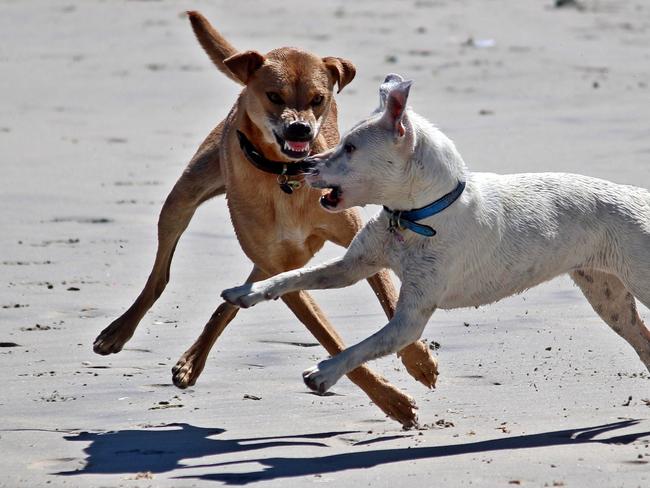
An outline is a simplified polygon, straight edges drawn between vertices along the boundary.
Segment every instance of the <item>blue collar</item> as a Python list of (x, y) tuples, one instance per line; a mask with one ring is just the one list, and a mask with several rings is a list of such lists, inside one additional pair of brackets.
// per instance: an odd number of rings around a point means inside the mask
[(389, 232), (395, 232), (399, 230), (408, 229), (426, 237), (432, 237), (436, 235), (436, 231), (432, 227), (417, 223), (416, 221), (421, 220), (439, 213), (446, 209), (456, 201), (464, 191), (466, 183), (464, 181), (460, 181), (454, 190), (426, 206), (416, 209), (406, 211), (392, 210), (385, 206), (382, 208), (389, 213), (390, 217)]

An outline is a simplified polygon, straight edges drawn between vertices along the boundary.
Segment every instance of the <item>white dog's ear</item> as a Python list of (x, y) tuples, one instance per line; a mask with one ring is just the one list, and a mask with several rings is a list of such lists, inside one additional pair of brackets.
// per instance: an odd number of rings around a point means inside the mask
[(379, 104), (378, 108), (373, 113), (379, 113), (385, 110), (388, 94), (393, 87), (398, 83), (404, 81), (404, 79), (400, 74), (390, 73), (385, 77), (384, 82), (380, 85), (379, 90)]
[(391, 86), (386, 96), (386, 104), (384, 113), (381, 120), (389, 129), (393, 130), (396, 136), (401, 137), (405, 135), (405, 128), (403, 123), (404, 115), (406, 110), (408, 97), (412, 81), (408, 80), (398, 82)]

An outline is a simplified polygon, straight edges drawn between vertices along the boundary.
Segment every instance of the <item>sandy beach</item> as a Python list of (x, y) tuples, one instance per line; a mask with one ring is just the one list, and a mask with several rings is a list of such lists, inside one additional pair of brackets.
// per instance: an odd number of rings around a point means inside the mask
[[(373, 367), (416, 399), (422, 429), (406, 431), (383, 415), (358, 388), (344, 378), (327, 397), (309, 393), (300, 374), (327, 354), (279, 301), (242, 311), (219, 340), (197, 385), (184, 391), (172, 386), (170, 370), (218, 305), (220, 290), (243, 282), (251, 266), (235, 238), (223, 196), (202, 205), (177, 248), (169, 285), (122, 353), (102, 358), (91, 351), (94, 337), (129, 306), (146, 280), (155, 253), (157, 217), (163, 200), (202, 140), (230, 109), (240, 88), (215, 69), (193, 36), (184, 10), (199, 9), (237, 48), (265, 51), (285, 45), (302, 47), (323, 56), (342, 56), (355, 62), (358, 77), (338, 96), (340, 128), (344, 130), (376, 108), (378, 83), (391, 71), (414, 80), (410, 103), (453, 139), (471, 170), (503, 173), (550, 171), (579, 173), (650, 189), (650, 5), (646, 1), (585, 0), (556, 9), (553, 1), (462, 0), (284, 2), (200, 0), (194, 1), (0, 0), (0, 286), (0, 486), (204, 487), (226, 485), (277, 487), (312, 485), (392, 487), (544, 486), (650, 487), (650, 376), (630, 346), (597, 317), (576, 286), (565, 276), (491, 306), (435, 313), (423, 335), (438, 356), (441, 372), (436, 390), (428, 390), (411, 379), (396, 356), (375, 361)], [(347, 288), (313, 293), (348, 344), (357, 342), (385, 323), (383, 312), (366, 283)], [(330, 245), (313, 259), (317, 263), (342, 252)], [(366, 219), (378, 209), (363, 208)]]

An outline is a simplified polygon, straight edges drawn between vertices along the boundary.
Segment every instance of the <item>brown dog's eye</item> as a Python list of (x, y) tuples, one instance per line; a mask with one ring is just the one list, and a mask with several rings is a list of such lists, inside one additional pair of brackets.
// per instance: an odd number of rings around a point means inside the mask
[(273, 103), (277, 105), (282, 105), (284, 104), (284, 100), (282, 98), (278, 93), (274, 92), (267, 92), (266, 94), (269, 100)]
[(317, 106), (321, 104), (323, 102), (324, 98), (322, 95), (316, 95), (312, 100), (311, 104), (313, 105), (311, 106)]
[(348, 154), (350, 154), (356, 150), (356, 148), (353, 144), (347, 143), (344, 146), (344, 151)]

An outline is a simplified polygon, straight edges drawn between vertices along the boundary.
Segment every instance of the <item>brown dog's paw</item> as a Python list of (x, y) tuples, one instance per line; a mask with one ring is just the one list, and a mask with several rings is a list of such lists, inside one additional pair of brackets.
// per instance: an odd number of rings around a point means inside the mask
[(392, 385), (386, 382), (381, 390), (371, 396), (376, 405), (391, 418), (399, 422), (404, 429), (410, 429), (418, 426), (417, 406), (412, 398)]
[(175, 386), (182, 389), (195, 385), (197, 380), (204, 368), (205, 364), (205, 357), (192, 349), (191, 349), (184, 353), (172, 369), (172, 380)]
[(95, 353), (102, 355), (114, 354), (120, 352), (126, 343), (133, 336), (133, 328), (127, 327), (121, 318), (118, 318), (107, 327), (98, 335), (93, 344), (93, 349)]
[(417, 410), (417, 406), (412, 398), (389, 383), (386, 379), (374, 372), (364, 365), (348, 373), (348, 377), (363, 390), (374, 403), (387, 415), (391, 418), (397, 421), (406, 429), (418, 426)]
[(422, 341), (417, 341), (402, 349), (398, 354), (407, 370), (410, 375), (428, 388), (434, 388), (438, 377), (438, 366), (437, 359), (432, 356), (430, 351), (426, 344)]

